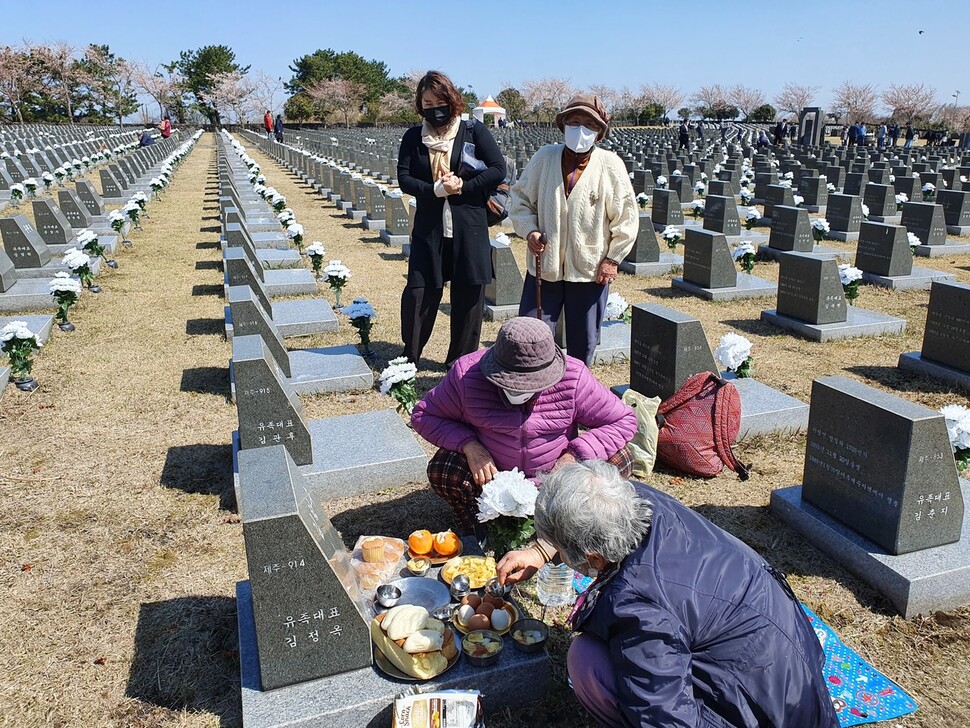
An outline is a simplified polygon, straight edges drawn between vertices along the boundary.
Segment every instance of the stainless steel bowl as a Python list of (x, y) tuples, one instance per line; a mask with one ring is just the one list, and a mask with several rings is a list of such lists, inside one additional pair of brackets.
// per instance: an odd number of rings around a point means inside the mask
[(401, 590), (397, 587), (392, 585), (382, 585), (377, 587), (376, 592), (376, 597), (379, 604), (387, 609), (395, 606), (401, 598), (402, 594)]
[[(462, 639), (461, 649), (466, 660), (473, 666), (484, 667), (494, 664), (500, 656), (504, 648), (504, 642), (503, 637), (494, 631), (485, 629), (471, 631), (466, 635)], [(476, 657), (471, 655), (466, 651), (465, 646), (471, 636), (477, 634), (481, 634), (495, 641), (499, 644), (499, 650), (492, 655)]]
[(470, 581), (467, 575), (459, 574), (454, 577), (450, 586), (450, 592), (453, 598), (459, 600), (470, 593)]
[(415, 576), (423, 576), (427, 574), (431, 567), (431, 560), (423, 557), (416, 557), (413, 559), (409, 560), (406, 566), (409, 572)]
[[(530, 653), (541, 652), (545, 647), (549, 633), (549, 628), (545, 623), (539, 620), (530, 618), (516, 620), (509, 629), (509, 635), (512, 639), (514, 647), (521, 652)], [(524, 644), (515, 638), (516, 631), (538, 631), (541, 635), (541, 640), (533, 644)]]
[(496, 576), (487, 582), (484, 587), (484, 591), (487, 596), (499, 597), (504, 599), (511, 591), (513, 585), (509, 584), (501, 585)]

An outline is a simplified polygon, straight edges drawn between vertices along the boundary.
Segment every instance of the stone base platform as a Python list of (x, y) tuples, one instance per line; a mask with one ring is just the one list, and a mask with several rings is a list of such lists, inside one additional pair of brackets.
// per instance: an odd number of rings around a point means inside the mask
[(864, 272), (862, 278), (863, 282), (896, 290), (905, 290), (920, 289), (927, 290), (931, 288), (933, 281), (956, 281), (955, 275), (946, 272), (914, 267), (910, 275), (904, 276), (885, 276)]
[[(802, 485), (772, 491), (769, 507), (774, 515), (795, 529), (811, 543), (865, 582), (887, 596), (903, 617), (909, 619), (918, 614), (952, 610), (970, 603), (970, 519), (964, 519), (961, 542), (896, 556), (889, 554), (848, 527), (802, 499)], [(970, 496), (970, 482), (961, 479), (961, 488), (965, 502)]]
[(495, 305), (485, 302), (484, 307), (484, 319), (487, 321), (504, 321), (517, 316), (519, 308), (519, 304), (505, 305)]
[(828, 234), (832, 239), (838, 240), (844, 242), (853, 242), (859, 240), (860, 234), (858, 231), (854, 232), (849, 232), (830, 230)]
[(337, 203), (336, 201), (336, 206), (341, 212), (345, 214), (353, 208), (353, 202), (349, 201), (345, 201), (341, 199)]
[(356, 210), (351, 207), (344, 210), (345, 216), (352, 219), (353, 221), (358, 222), (362, 221), (366, 214), (366, 210)]
[(889, 334), (900, 334), (905, 330), (906, 320), (853, 306), (848, 306), (846, 322), (827, 324), (812, 324), (779, 314), (774, 310), (763, 310), (760, 317), (762, 321), (794, 332), (806, 338), (819, 342), (840, 339)]
[[(374, 381), (373, 372), (355, 346), (346, 345), (335, 347), (289, 351), (289, 357), (291, 376), (286, 379), (297, 394), (307, 395), (337, 392), (370, 390)], [(233, 363), (230, 359), (230, 397), (234, 402), (236, 389)]]
[(283, 270), (264, 270), (265, 279), (264, 284), (267, 294), (272, 297), (294, 296), (315, 293), (319, 290), (311, 271), (305, 268), (294, 268)]
[(951, 225), (947, 225), (946, 228), (948, 234), (960, 237), (965, 236), (970, 236), (970, 225), (955, 226)]
[(915, 255), (922, 257), (936, 258), (950, 255), (963, 254), (970, 254), (970, 243), (961, 243), (948, 241), (944, 244), (940, 245), (918, 245), (915, 249)]
[(631, 337), (632, 328), (630, 324), (618, 320), (604, 321), (601, 328), (600, 341), (594, 353), (593, 364), (605, 364), (628, 361), (630, 357)]
[[(51, 279), (59, 272), (64, 272), (73, 275), (73, 271), (67, 266), (61, 262), (60, 258), (54, 257), (50, 262), (41, 267), (15, 268), (16, 278), (21, 282), (27, 279), (35, 279), (40, 278), (47, 279)], [(95, 276), (99, 275), (102, 262), (101, 258), (91, 258), (90, 269)]]
[(397, 235), (391, 234), (386, 228), (379, 231), (379, 236), (381, 240), (385, 245), (393, 247), (403, 246), (410, 243), (410, 235)]
[(898, 213), (887, 216), (883, 216), (871, 214), (867, 217), (868, 221), (886, 224), (899, 225), (901, 222), (902, 213)]
[(376, 219), (366, 215), (361, 220), (363, 229), (368, 230), (383, 230), (386, 224), (386, 219)]
[(945, 381), (962, 388), (970, 393), (970, 371), (961, 370), (923, 358), (919, 351), (901, 353), (898, 362), (899, 368), (921, 375)]
[[(849, 251), (816, 244), (810, 253), (813, 255), (833, 257), (844, 260), (853, 260), (855, 256), (855, 251)], [(777, 261), (783, 253), (793, 251), (786, 251), (770, 247), (769, 245), (760, 245), (758, 248), (758, 256)]]
[[(271, 318), (280, 335), (285, 338), (307, 336), (319, 333), (336, 331), (338, 327), (338, 320), (328, 301), (324, 299), (299, 299), (291, 301), (283, 301), (272, 303)], [(224, 306), (226, 340), (232, 342), (234, 331), (230, 306)]]
[(7, 291), (0, 293), (0, 311), (11, 312), (56, 308), (50, 293), (49, 282), (53, 276), (52, 272), (48, 278), (30, 278), (18, 280)]
[(662, 276), (667, 274), (674, 270), (683, 267), (683, 256), (677, 254), (666, 252), (660, 252), (659, 260), (655, 262), (651, 262), (637, 263), (624, 260), (620, 264), (618, 269), (622, 272), (629, 273), (635, 276), (648, 277)]
[(49, 314), (41, 314), (39, 315), (19, 315), (7, 317), (0, 317), (0, 329), (12, 321), (26, 321), (29, 330), (37, 336), (40, 343), (45, 344), (49, 339), (54, 321), (54, 316)]
[(769, 281), (744, 273), (738, 273), (736, 287), (706, 288), (684, 280), (682, 277), (675, 277), (671, 282), (672, 288), (682, 290), (705, 300), (722, 301), (762, 297), (773, 297), (777, 295), (777, 285)]

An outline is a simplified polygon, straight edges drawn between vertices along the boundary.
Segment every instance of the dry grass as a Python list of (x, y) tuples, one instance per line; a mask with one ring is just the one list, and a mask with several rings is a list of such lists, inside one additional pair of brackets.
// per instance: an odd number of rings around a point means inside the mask
[[(176, 174), (176, 186), (157, 204), (132, 250), (118, 254), (121, 270), (103, 272), (101, 297), (86, 296), (75, 317), (76, 334), (56, 333), (34, 366), (43, 388), (30, 395), (8, 388), (0, 402), (0, 552), (4, 598), (0, 603), (0, 669), (8, 676), (0, 702), (0, 725), (170, 726), (239, 725), (240, 719), (233, 583), (246, 577), (245, 556), (230, 483), (230, 436), (237, 414), (228, 400), (227, 363), (231, 350), (221, 336), (222, 310), (212, 138), (207, 135)], [(908, 728), (970, 724), (970, 687), (963, 678), (970, 663), (970, 608), (908, 621), (895, 616), (888, 602), (772, 518), (766, 508), (771, 490), (798, 482), (805, 444), (802, 436), (773, 436), (742, 443), (741, 457), (755, 464), (753, 478), (744, 484), (727, 475), (700, 482), (660, 471), (653, 481), (731, 531), (790, 574), (796, 593), (867, 659), (914, 695), (922, 710), (894, 724)], [(895, 371), (899, 351), (919, 349), (928, 293), (864, 289), (858, 304), (908, 319), (906, 335), (819, 345), (780, 334), (758, 323), (758, 314), (771, 300), (713, 304), (671, 292), (668, 278), (640, 279), (622, 275), (615, 287), (631, 302), (658, 301), (700, 318), (712, 343), (727, 330), (739, 330), (754, 342), (758, 380), (807, 400), (813, 376), (842, 373), (932, 407), (967, 397)], [(307, 229), (307, 241), (320, 240), (355, 273), (342, 297), (366, 295), (381, 316), (373, 331), (377, 370), (400, 351), (398, 311), (406, 264), (402, 256), (356, 225), (259, 152), (250, 150)], [(331, 503), (327, 506), (348, 544), (362, 533), (406, 534), (415, 528), (449, 526), (449, 511), (419, 483)], [(535, 725), (584, 726), (588, 724), (565, 684), (563, 635), (553, 645), (555, 689), (543, 701), (514, 716), (490, 716), (489, 723), (504, 728)], [(303, 398), (310, 419), (393, 406), (373, 391)], [(424, 391), (441, 379), (448, 335), (446, 304), (417, 382)], [(344, 324), (337, 333), (288, 342), (303, 347), (353, 343), (357, 332)], [(925, 261), (970, 283), (970, 257)], [(594, 369), (608, 386), (629, 381), (628, 364)], [(777, 264), (763, 263), (754, 273), (777, 279)], [(483, 344), (493, 341), (499, 325), (485, 323)], [(536, 607), (527, 587), (520, 596), (530, 610)]]

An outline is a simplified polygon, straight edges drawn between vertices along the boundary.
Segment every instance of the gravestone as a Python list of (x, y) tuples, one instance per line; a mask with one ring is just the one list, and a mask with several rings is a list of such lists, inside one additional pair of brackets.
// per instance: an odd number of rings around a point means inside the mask
[(648, 397), (657, 396), (666, 399), (675, 393), (690, 376), (705, 371), (717, 373), (717, 368), (701, 323), (696, 319), (673, 309), (657, 304), (646, 303), (633, 306), (632, 315), (630, 374), (630, 387)]
[(943, 209), (945, 221), (949, 232), (956, 235), (970, 235), (970, 192), (942, 189), (937, 192), (937, 200)]
[(875, 218), (884, 218), (875, 220), (877, 222), (886, 222), (885, 218), (891, 218), (896, 216), (895, 188), (889, 184), (867, 184), (863, 196), (864, 204), (869, 208), (869, 215)]
[(970, 372), (970, 285), (958, 283), (934, 283), (931, 290), (921, 353), (923, 358), (957, 369)]
[(639, 227), (637, 237), (633, 247), (624, 260), (633, 263), (640, 263), (657, 262), (660, 257), (660, 250), (655, 231), (651, 223), (650, 213), (643, 212), (639, 213)]
[(669, 191), (677, 195), (677, 197), (681, 204), (688, 204), (693, 201), (694, 197), (690, 178), (684, 174), (671, 174), (668, 178), (668, 183)]
[(0, 248), (0, 293), (10, 291), (17, 282), (16, 270), (13, 262), (10, 257), (6, 254), (5, 249)]
[(33, 201), (32, 207), (37, 230), (46, 244), (51, 245), (66, 245), (74, 239), (74, 234), (70, 222), (50, 198), (42, 198)]
[(857, 240), (862, 220), (863, 220), (861, 199), (857, 196), (844, 194), (831, 194), (828, 199), (826, 218), (830, 225), (829, 235), (833, 238), (843, 241)]
[(77, 229), (87, 228), (91, 226), (92, 222), (92, 217), (75, 190), (69, 189), (63, 189), (58, 191), (58, 199), (60, 209), (72, 228)]
[(102, 198), (92, 183), (87, 180), (80, 180), (75, 183), (75, 187), (79, 196), (91, 215), (96, 216), (104, 214), (104, 207)]
[(410, 230), (410, 219), (407, 207), (402, 197), (388, 196), (385, 201), (386, 209), (390, 211), (390, 214), (387, 228), (392, 236), (409, 236)]
[(124, 188), (121, 183), (114, 175), (111, 170), (103, 168), (99, 170), (103, 196), (110, 199), (111, 198), (118, 199), (124, 196)]
[(51, 262), (51, 253), (41, 237), (31, 225), (26, 215), (21, 214), (13, 217), (0, 218), (0, 234), (3, 240), (4, 249), (16, 268), (39, 268)]
[(652, 198), (651, 220), (655, 227), (662, 229), (668, 225), (684, 225), (684, 216), (679, 197), (676, 192), (666, 189), (655, 189)]
[(813, 324), (828, 324), (846, 321), (847, 307), (835, 258), (819, 258), (807, 253), (784, 253), (780, 258), (777, 304), (776, 309), (778, 314)]
[(233, 363), (236, 385), (236, 400), (240, 451), (283, 444), (297, 465), (308, 465), (313, 462), (310, 434), (301, 403), (276, 364), (261, 336), (233, 336)]
[(385, 198), (380, 188), (375, 185), (368, 185), (365, 187), (366, 193), (366, 215), (363, 220), (363, 226), (367, 229), (383, 229), (385, 224)]
[(947, 232), (943, 209), (939, 204), (922, 202), (905, 202), (903, 207), (901, 223), (907, 230), (919, 238), (921, 245), (928, 246), (942, 246), (946, 244)]
[(913, 272), (913, 257), (908, 243), (906, 227), (866, 221), (862, 223), (856, 253), (855, 266), (864, 272), (883, 277), (910, 276)]
[(688, 227), (685, 232), (683, 280), (703, 288), (718, 288), (735, 287), (737, 283), (737, 270), (724, 235), (716, 232)]
[(312, 492), (284, 446), (275, 446), (239, 452), (239, 503), (251, 589), (262, 689), (268, 690), (371, 666), (371, 650), (368, 620), (363, 613), (363, 601), (348, 554), (320, 502)]
[(814, 244), (811, 226), (807, 210), (792, 206), (779, 205), (775, 209), (771, 219), (771, 229), (768, 246), (774, 250), (812, 253)]
[(706, 197), (703, 219), (703, 225), (705, 229), (721, 233), (727, 236), (736, 236), (741, 234), (741, 227), (736, 204), (733, 196), (719, 196), (711, 194)]
[[(233, 338), (253, 335), (261, 337), (273, 359), (285, 377), (290, 378), (292, 374), (288, 352), (282, 336), (269, 317), (271, 311), (267, 311), (251, 286), (246, 285), (228, 287), (228, 301), (231, 314)], [(257, 290), (262, 288), (257, 285)]]
[(729, 182), (721, 180), (710, 180), (708, 183), (708, 199), (712, 196), (716, 196), (731, 197), (733, 200), (733, 191)]
[(773, 211), (776, 206), (789, 206), (794, 207), (793, 192), (791, 186), (770, 184), (766, 188), (766, 194), (764, 206), (764, 217), (771, 219), (773, 216)]
[(959, 541), (962, 530), (964, 505), (942, 414), (845, 377), (822, 377), (813, 382), (802, 491), (803, 499), (844, 523), (895, 556)]
[(519, 269), (510, 245), (493, 239), (491, 243), (491, 256), (493, 276), (490, 283), (485, 286), (486, 315), (487, 319), (495, 321), (516, 316), (523, 286), (523, 277)]

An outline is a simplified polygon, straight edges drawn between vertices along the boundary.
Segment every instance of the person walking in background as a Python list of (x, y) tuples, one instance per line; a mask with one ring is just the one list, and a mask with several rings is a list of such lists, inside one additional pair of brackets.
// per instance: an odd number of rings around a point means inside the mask
[(167, 113), (163, 119), (160, 123), (158, 127), (161, 133), (161, 136), (165, 139), (170, 138), (172, 131), (172, 126), (170, 117)]
[(893, 121), (890, 126), (888, 131), (891, 142), (891, 146), (894, 148), (897, 146), (900, 133), (900, 128), (898, 122)]
[(610, 285), (617, 276), (618, 265), (633, 247), (639, 228), (639, 216), (631, 181), (622, 160), (615, 153), (595, 146), (606, 136), (610, 118), (599, 97), (579, 93), (556, 115), (556, 124), (564, 135), (564, 144), (545, 145), (534, 154), (511, 191), (512, 203), (510, 218), (517, 234), (528, 241), (527, 270), (518, 315), (535, 317), (538, 313), (536, 256), (541, 258), (542, 316), (554, 333), (560, 315), (565, 314), (567, 354), (591, 366), (598, 341)]
[(774, 131), (774, 145), (778, 146), (782, 145), (784, 137), (784, 123), (779, 120), (776, 124)]
[(877, 133), (877, 148), (881, 149), (885, 146), (885, 142), (888, 130), (886, 124), (882, 123), (878, 128)]
[(687, 120), (682, 120), (679, 129), (679, 149), (689, 149), (689, 130)]
[(857, 145), (865, 147), (867, 144), (867, 131), (866, 126), (864, 122), (860, 122), (858, 125), (857, 140)]
[(904, 140), (904, 148), (908, 149), (912, 147), (915, 135), (915, 131), (911, 123), (908, 123), (906, 129)]
[(273, 120), (270, 110), (266, 110), (263, 120), (263, 124), (267, 139), (271, 139), (273, 136), (274, 127)]
[(416, 365), (431, 336), (446, 282), (451, 282), (451, 338), (445, 362), (449, 367), (460, 357), (479, 349), (485, 287), (492, 279), (491, 249), (486, 207), (490, 195), (506, 176), (505, 160), (489, 130), (478, 120), (461, 121), (467, 103), (449, 78), (439, 71), (429, 71), (418, 81), (413, 108), (425, 121), (406, 131), (400, 144), (397, 175), (401, 190), (415, 198), (416, 205), (406, 283), (401, 300), (403, 355)]
[(281, 114), (277, 114), (273, 128), (274, 135), (277, 142), (282, 143), (284, 138), (284, 130), (282, 116)]
[(845, 125), (842, 125), (841, 132), (840, 137), (841, 135), (841, 142), (843, 146), (847, 146), (849, 137), (849, 127)]

